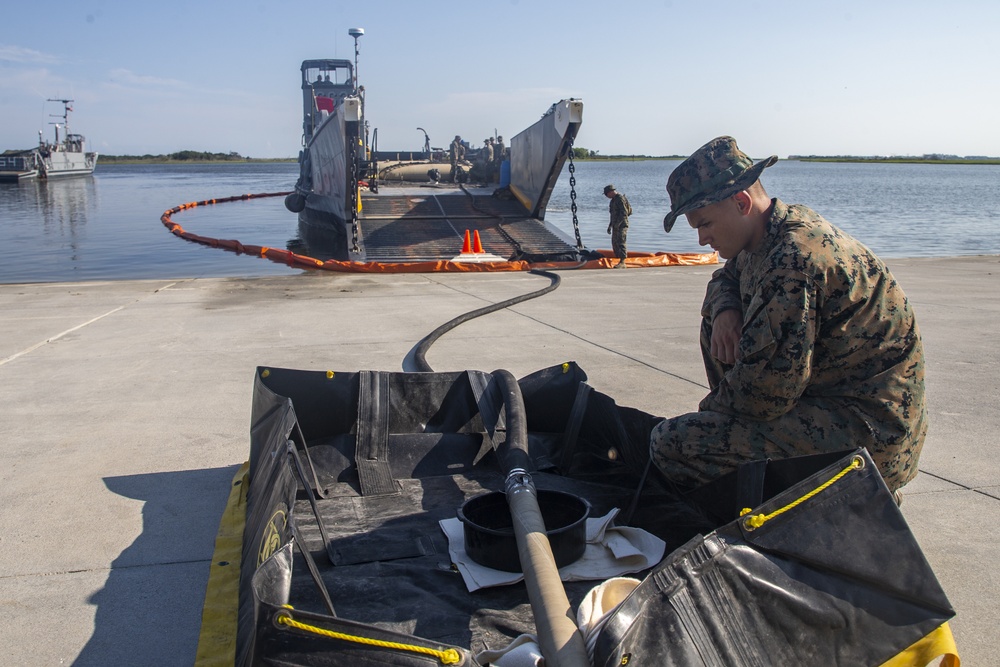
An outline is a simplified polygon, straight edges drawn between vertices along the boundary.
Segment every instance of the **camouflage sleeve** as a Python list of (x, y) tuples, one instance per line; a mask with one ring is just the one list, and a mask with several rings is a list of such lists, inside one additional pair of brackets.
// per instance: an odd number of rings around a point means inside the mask
[(775, 273), (763, 282), (752, 298), (745, 314), (743, 332), (739, 344), (739, 359), (716, 388), (700, 404), (701, 409), (745, 416), (760, 420), (774, 419), (789, 411), (806, 389), (811, 376), (813, 352), (816, 338), (816, 296), (811, 282), (802, 273), (787, 271)]
[(711, 321), (723, 310), (732, 309), (742, 310), (742, 302), (740, 294), (740, 279), (736, 260), (730, 260), (725, 263), (723, 267), (715, 271), (708, 285), (702, 309), (702, 316)]

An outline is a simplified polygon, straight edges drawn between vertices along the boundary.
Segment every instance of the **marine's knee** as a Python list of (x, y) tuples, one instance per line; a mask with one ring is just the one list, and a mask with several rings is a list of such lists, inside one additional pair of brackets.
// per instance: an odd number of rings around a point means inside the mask
[(699, 454), (703, 454), (707, 441), (705, 437), (705, 427), (712, 428), (703, 422), (707, 416), (710, 423), (715, 413), (698, 412), (685, 414), (663, 420), (652, 429), (650, 436), (650, 458), (662, 475), (672, 483), (681, 487), (692, 487), (704, 481), (703, 476), (699, 472)]
[(704, 442), (705, 429), (710, 427), (714, 413), (696, 412), (688, 413), (665, 419), (653, 428), (650, 435), (650, 453), (654, 461), (661, 460), (683, 458), (689, 455), (692, 447), (696, 447)]
[(666, 446), (676, 437), (677, 425), (678, 417), (664, 419), (655, 426), (654, 426), (650, 434), (650, 448), (651, 452)]
[(719, 448), (721, 444), (729, 440), (734, 431), (738, 429), (735, 417), (714, 411), (697, 411), (666, 419), (655, 426), (652, 430), (650, 438), (650, 448), (655, 460), (655, 456), (685, 460), (709, 453)]

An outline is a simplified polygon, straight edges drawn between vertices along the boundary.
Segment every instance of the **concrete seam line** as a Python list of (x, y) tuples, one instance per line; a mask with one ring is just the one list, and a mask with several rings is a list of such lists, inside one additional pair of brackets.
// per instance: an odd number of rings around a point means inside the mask
[(120, 306), (108, 312), (107, 312), (77, 326), (73, 327), (21, 351), (0, 360), (0, 366), (5, 364), (31, 352), (47, 344), (55, 341), (66, 335), (117, 312), (125, 308), (127, 306)]
[[(37, 349), (47, 344), (55, 341), (70, 333), (80, 329), (117, 312), (128, 306), (140, 301), (145, 297), (141, 297), (128, 304), (115, 308), (110, 311), (81, 324), (66, 330), (60, 333), (21, 351), (0, 360), (0, 366), (32, 352)], [(163, 286), (155, 289), (151, 294), (156, 294), (163, 290), (168, 289), (179, 283), (175, 281)]]
[(544, 321), (534, 316), (526, 314), (516, 310), (512, 307), (508, 307), (506, 310), (536, 322), (543, 326), (576, 339), (593, 346), (629, 360), (658, 372), (702, 388), (706, 390), (711, 390), (706, 384), (691, 379), (665, 369), (661, 368), (620, 351), (589, 339), (585, 337)]

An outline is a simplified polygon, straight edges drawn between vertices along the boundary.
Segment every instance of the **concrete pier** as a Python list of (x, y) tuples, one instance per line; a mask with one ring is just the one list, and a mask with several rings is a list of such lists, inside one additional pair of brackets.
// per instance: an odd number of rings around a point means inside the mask
[[(462, 313), (546, 286), (546, 278), (524, 273), (389, 275), (305, 274), (253, 279), (211, 279), (0, 285), (0, 534), (0, 665), (192, 665), (214, 539), (234, 471), (247, 457), (252, 374), (257, 365), (323, 370), (407, 370), (414, 344), (439, 325)], [(995, 627), (1000, 618), (1000, 575), (993, 563), (1000, 540), (1000, 345), (1000, 256), (937, 259), (897, 259), (887, 262), (914, 304), (926, 348), (930, 430), (920, 462), (921, 475), (904, 489), (903, 512), (957, 612), (952, 627), (965, 665), (997, 665)], [(436, 371), (505, 368), (518, 377), (570, 359), (579, 362), (593, 386), (622, 404), (663, 416), (694, 410), (707, 389), (697, 344), (699, 312), (706, 282), (715, 266), (566, 272), (557, 291), (462, 325), (433, 345), (426, 359)]]

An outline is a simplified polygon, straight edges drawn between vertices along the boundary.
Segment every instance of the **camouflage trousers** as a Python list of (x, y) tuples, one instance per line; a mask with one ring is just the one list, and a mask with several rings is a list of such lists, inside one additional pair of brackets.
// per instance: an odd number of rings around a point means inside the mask
[(620, 259), (624, 259), (627, 257), (626, 242), (628, 227), (627, 225), (620, 225), (612, 228), (611, 239), (614, 256)]
[[(666, 419), (652, 429), (650, 441), (650, 454), (654, 463), (669, 480), (684, 488), (699, 486), (735, 469), (742, 463), (769, 458), (774, 459), (846, 450), (866, 446), (890, 489), (895, 491), (916, 475), (916, 468), (901, 465), (897, 447), (882, 447), (876, 442), (868, 421), (850, 401), (834, 397), (803, 397), (792, 410), (774, 420), (764, 421), (713, 411), (700, 411)], [(702, 323), (701, 346), (710, 385), (713, 389), (725, 374), (726, 367), (710, 355), (711, 328), (707, 321)]]

